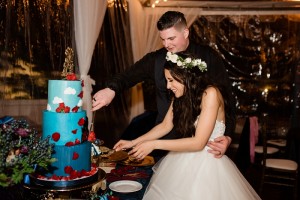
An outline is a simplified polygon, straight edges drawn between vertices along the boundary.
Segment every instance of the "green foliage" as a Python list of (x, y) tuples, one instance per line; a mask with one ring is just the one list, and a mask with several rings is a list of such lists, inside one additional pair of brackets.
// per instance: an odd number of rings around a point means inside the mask
[(1, 145), (0, 154), (0, 186), (5, 187), (17, 184), (22, 182), (24, 175), (34, 172), (36, 166), (47, 169), (48, 165), (56, 160), (50, 157), (53, 149), (53, 145), (49, 143), (49, 137), (45, 139), (41, 139), (38, 133), (34, 128), (30, 128), (28, 123), (24, 119), (17, 120), (13, 120), (9, 122), (4, 124), (0, 124), (0, 147)]

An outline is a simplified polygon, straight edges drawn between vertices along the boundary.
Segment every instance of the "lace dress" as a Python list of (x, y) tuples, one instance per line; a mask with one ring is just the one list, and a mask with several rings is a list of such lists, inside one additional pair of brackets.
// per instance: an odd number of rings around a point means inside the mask
[[(158, 163), (153, 167), (154, 174), (151, 180), (143, 198), (145, 200), (227, 200), (252, 200), (261, 199), (240, 172), (234, 163), (225, 155), (218, 159), (211, 154), (207, 152), (207, 146), (204, 150), (196, 152), (170, 152)], [(224, 134), (225, 130), (225, 125), (221, 122), (217, 121), (210, 139), (211, 140)]]

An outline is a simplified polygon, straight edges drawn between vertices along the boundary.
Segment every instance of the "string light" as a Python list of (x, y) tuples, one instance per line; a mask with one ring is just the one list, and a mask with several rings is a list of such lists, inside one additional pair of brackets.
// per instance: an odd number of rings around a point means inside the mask
[[(155, 2), (151, 1), (152, 2), (151, 7), (153, 8), (157, 7), (155, 6), (158, 5), (160, 2), (160, 0), (155, 0), (153, 1)], [(167, 2), (169, 0), (163, 0), (163, 2)]]

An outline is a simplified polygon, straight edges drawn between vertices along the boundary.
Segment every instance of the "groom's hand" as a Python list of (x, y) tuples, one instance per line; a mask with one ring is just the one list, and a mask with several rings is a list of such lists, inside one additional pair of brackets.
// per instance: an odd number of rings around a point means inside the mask
[(225, 153), (231, 142), (231, 138), (227, 136), (221, 136), (216, 138), (215, 137), (214, 141), (209, 141), (207, 145), (207, 146), (211, 148), (207, 151), (210, 153), (214, 154), (214, 157), (217, 158), (221, 158)]

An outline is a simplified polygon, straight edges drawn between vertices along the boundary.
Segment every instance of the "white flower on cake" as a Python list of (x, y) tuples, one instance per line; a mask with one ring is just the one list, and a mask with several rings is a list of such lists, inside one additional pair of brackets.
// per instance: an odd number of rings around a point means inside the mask
[(70, 94), (75, 95), (76, 94), (76, 90), (73, 88), (69, 87), (64, 90), (64, 94)]
[(83, 103), (81, 99), (80, 99), (77, 105), (79, 107), (81, 107)]
[(51, 107), (48, 103), (47, 105), (47, 110), (50, 111), (51, 111)]
[(56, 96), (56, 98), (55, 96), (52, 103), (55, 104), (63, 103), (63, 100), (60, 98)]

